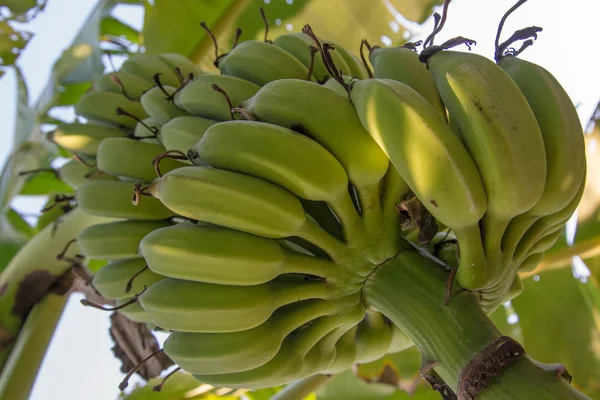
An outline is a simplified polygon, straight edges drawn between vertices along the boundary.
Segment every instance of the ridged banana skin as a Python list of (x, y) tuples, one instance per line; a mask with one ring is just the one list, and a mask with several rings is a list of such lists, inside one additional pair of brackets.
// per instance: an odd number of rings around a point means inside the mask
[(195, 155), (204, 164), (217, 168), (248, 174), (274, 183), (305, 199), (315, 201), (324, 201), (330, 205), (343, 222), (356, 224), (360, 223), (358, 214), (355, 210), (348, 192), (348, 177), (343, 167), (333, 155), (317, 142), (289, 129), (271, 124), (254, 121), (231, 121), (220, 123), (209, 128), (199, 143), (189, 151), (190, 159), (195, 163)]
[[(111, 138), (105, 140), (100, 144), (96, 160), (97, 166), (100, 170), (113, 175), (149, 182), (158, 177), (152, 162), (157, 156), (166, 151), (164, 147), (160, 144), (145, 140), (134, 140), (127, 138)], [(166, 158), (160, 161), (160, 172), (165, 173), (185, 165), (180, 161), (170, 158)]]
[(446, 109), (439, 94), (432, 74), (420, 60), (418, 53), (410, 49), (401, 47), (396, 47), (382, 48), (377, 46), (373, 48), (369, 55), (369, 59), (373, 67), (373, 74), (375, 78), (384, 79), (389, 79), (401, 82), (409, 86), (422, 96), (446, 119)]
[[(94, 82), (94, 88), (99, 91), (107, 91), (120, 94), (124, 94), (133, 99), (139, 99), (143, 93), (152, 88), (154, 85), (153, 81), (145, 79), (135, 74), (123, 70), (110, 73), (104, 75)], [(114, 81), (116, 80), (120, 81), (121, 85)]]
[[(311, 52), (309, 47), (315, 45), (310, 37), (302, 33), (288, 33), (279, 36), (272, 41), (274, 45), (288, 52), (301, 62), (308, 69), (311, 63)], [(330, 76), (320, 55), (317, 51), (314, 55), (314, 61), (312, 75), (319, 83)], [(337, 69), (350, 76), (350, 69), (337, 49), (330, 52), (333, 61)], [(306, 79), (306, 74), (303, 78)]]
[[(283, 385), (302, 376), (308, 376), (317, 373), (319, 369), (325, 369), (334, 362), (335, 354), (335, 344), (342, 334), (358, 323), (364, 314), (364, 308), (359, 305), (355, 310), (344, 315), (338, 314), (328, 317), (322, 317), (300, 332), (287, 338), (275, 357), (265, 364), (252, 370), (230, 374), (210, 375), (202, 375), (194, 374), (196, 379), (217, 386), (223, 386), (235, 388), (244, 388), (255, 389)], [(323, 354), (329, 355), (324, 359)]]
[(141, 221), (127, 220), (125, 221), (117, 221), (109, 223), (93, 225), (85, 229), (78, 235), (77, 240), (83, 255), (90, 259), (113, 260), (137, 257), (141, 240), (147, 235), (155, 230), (169, 226), (170, 223), (163, 221)]
[(117, 108), (121, 108), (127, 112), (141, 119), (148, 117), (140, 102), (129, 100), (121, 94), (101, 91), (90, 91), (82, 96), (75, 106), (76, 113), (92, 121), (108, 123), (130, 129), (134, 129), (137, 123), (135, 119), (125, 115), (117, 115)]
[(543, 252), (541, 253), (533, 253), (527, 256), (519, 266), (518, 271), (518, 272), (525, 273), (532, 272), (538, 265), (542, 260), (544, 258), (544, 254)]
[(333, 41), (329, 41), (335, 46), (335, 50), (341, 55), (345, 62), (348, 67), (347, 71), (342, 71), (344, 75), (348, 75), (349, 76), (360, 80), (370, 78), (367, 70), (361, 59), (354, 53)]
[(114, 261), (109, 263), (100, 269), (93, 277), (92, 282), (94, 286), (102, 296), (108, 299), (124, 299), (143, 291), (145, 287), (149, 287), (166, 278), (146, 269), (142, 272), (131, 281), (131, 289), (128, 293), (126, 290), (128, 283), (134, 275), (139, 272), (147, 265), (143, 258), (134, 258)]
[(95, 181), (87, 184), (81, 187), (77, 190), (76, 198), (77, 204), (83, 211), (93, 215), (117, 218), (123, 218), (137, 220), (161, 220), (173, 217), (175, 214), (167, 208), (159, 201), (149, 196), (143, 196), (138, 205), (132, 205), (133, 190), (133, 186), (131, 182), (121, 181)]
[(223, 75), (234, 76), (253, 83), (259, 86), (262, 86), (272, 81), (282, 79), (308, 79), (308, 68), (291, 54), (271, 43), (255, 40), (248, 40), (239, 44), (220, 60), (218, 67), (221, 71)]
[(506, 72), (490, 60), (477, 54), (452, 51), (442, 51), (432, 55), (428, 61), (429, 70), (433, 73), (437, 88), (449, 113), (456, 121), (467, 149), (475, 161), (481, 174), (486, 190), (488, 201), (487, 212), (493, 220), (501, 223), (532, 208), (541, 197), (546, 179), (546, 159), (543, 138), (535, 116), (522, 92)]
[(179, 78), (174, 69), (169, 65), (156, 56), (145, 54), (137, 53), (128, 58), (122, 65), (121, 70), (132, 73), (152, 82), (155, 74), (159, 73), (161, 82), (163, 84), (178, 87), (181, 83)]
[(107, 138), (118, 137), (122, 137), (126, 135), (126, 131), (115, 127), (103, 124), (87, 123), (65, 123), (57, 125), (56, 129), (48, 134), (48, 139), (63, 148), (77, 154), (91, 156), (95, 156), (97, 152), (98, 147), (103, 140)]
[(186, 217), (270, 238), (279, 238), (296, 235), (307, 221), (301, 205), (297, 198), (282, 188), (260, 179), (239, 173), (199, 166), (191, 166), (176, 169), (153, 181), (149, 188), (150, 193), (172, 211)]
[[(136, 303), (133, 303), (119, 310), (118, 312), (122, 314), (130, 320), (137, 323), (147, 323), (151, 322), (151, 320), (147, 313)], [(116, 300), (116, 306), (119, 306), (123, 304), (132, 299), (133, 298), (125, 298)]]
[(355, 338), (356, 348), (356, 352), (355, 363), (365, 363), (377, 360), (385, 355), (390, 347), (392, 340), (393, 333), (391, 324), (385, 321), (383, 315), (378, 312), (367, 312), (364, 319), (358, 324)]
[(173, 118), (188, 115), (190, 114), (175, 105), (172, 101), (167, 98), (167, 94), (163, 93), (163, 89), (170, 95), (176, 91), (175, 87), (163, 85), (163, 88), (155, 87), (149, 90), (143, 94), (140, 100), (143, 107), (147, 114), (158, 124), (163, 125)]
[(203, 70), (188, 58), (178, 53), (162, 53), (155, 56), (159, 59), (173, 70), (179, 69), (185, 78), (191, 73), (195, 75), (195, 76), (207, 73)]
[(575, 196), (586, 171), (584, 135), (577, 112), (568, 95), (556, 79), (546, 70), (540, 66), (513, 56), (505, 56), (500, 63), (500, 67), (506, 71), (519, 87), (533, 110), (543, 135), (547, 162), (547, 174), (545, 186), (542, 196), (535, 206), (526, 213), (515, 218), (509, 225), (502, 244), (503, 248), (511, 252), (526, 230), (539, 217), (557, 212), (568, 205)]
[[(261, 121), (266, 122), (301, 131), (321, 144), (335, 156), (345, 168), (351, 182), (358, 187), (377, 185), (386, 172), (389, 162), (386, 156), (376, 143), (363, 128), (350, 101), (331, 90), (313, 82), (287, 79), (272, 82), (262, 88), (254, 97), (242, 103), (242, 107), (246, 108)], [(356, 149), (360, 149), (362, 157), (356, 157)]]
[(180, 116), (172, 119), (161, 127), (158, 137), (166, 150), (177, 150), (187, 154), (188, 150), (199, 142), (208, 128), (217, 123), (217, 121), (195, 116)]
[(157, 325), (163, 329), (184, 332), (218, 333), (235, 332), (255, 328), (263, 323), (280, 307), (299, 301), (311, 299), (325, 299), (339, 295), (332, 286), (322, 282), (277, 279), (265, 284), (250, 286), (236, 286), (220, 285), (167, 278), (149, 288), (139, 298), (139, 302)]
[(415, 194), (434, 217), (453, 229), (465, 228), (477, 224), (485, 212), (487, 203), (482, 181), (476, 166), (469, 154), (445, 122), (428, 102), (412, 88), (400, 82), (389, 80), (371, 79), (358, 82), (354, 85), (350, 95), (362, 124), (385, 153)]
[(247, 286), (265, 283), (284, 273), (308, 274), (326, 278), (329, 271), (334, 275), (336, 269), (334, 264), (286, 251), (276, 241), (217, 226), (198, 226), (181, 224), (155, 230), (143, 238), (140, 245), (140, 252), (146, 260), (150, 269), (157, 273), (173, 278), (225, 285)]
[(165, 342), (164, 348), (167, 355), (182, 368), (190, 373), (210, 375), (245, 371), (259, 367), (272, 359), (280, 349), (284, 339), (295, 330), (319, 317), (343, 310), (343, 306), (322, 300), (308, 300), (279, 308), (266, 322), (252, 329), (229, 333), (195, 333), (173, 332)]
[(75, 190), (88, 183), (93, 181), (104, 180), (118, 180), (117, 177), (102, 172), (95, 168), (90, 168), (79, 162), (74, 160), (71, 160), (61, 166), (58, 172), (60, 179)]
[(548, 233), (538, 240), (536, 244), (532, 246), (529, 252), (530, 254), (544, 252), (550, 249), (556, 242), (560, 238), (561, 238), (564, 233), (564, 227), (560, 226), (562, 227), (555, 228), (553, 232)]
[(221, 88), (229, 97), (234, 107), (255, 95), (260, 88), (259, 86), (240, 78), (230, 76), (211, 74), (205, 74), (195, 78), (174, 96), (174, 104), (192, 115), (214, 120), (219, 121), (232, 120), (230, 108), (224, 96), (220, 93), (212, 89), (213, 84)]

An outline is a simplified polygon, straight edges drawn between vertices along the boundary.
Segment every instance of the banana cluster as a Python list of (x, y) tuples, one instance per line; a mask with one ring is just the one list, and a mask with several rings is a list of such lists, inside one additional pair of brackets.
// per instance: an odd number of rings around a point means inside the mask
[[(444, 50), (430, 56), (425, 65), (411, 48), (371, 48), (369, 58), (375, 76), (348, 50), (307, 33), (283, 34), (272, 42), (253, 40), (243, 42), (215, 61), (221, 74), (202, 72), (187, 59), (173, 54), (132, 56), (119, 71), (104, 76), (75, 108), (89, 122), (59, 126), (50, 138), (64, 148), (94, 160), (102, 178), (77, 183), (77, 205), (86, 212), (121, 220), (87, 228), (77, 239), (86, 257), (110, 261), (94, 275), (93, 285), (105, 297), (127, 306), (120, 311), (135, 321), (150, 323), (170, 333), (163, 350), (180, 366), (205, 383), (234, 388), (271, 387), (319, 373), (338, 373), (357, 363), (372, 361), (411, 345), (406, 336), (380, 313), (366, 308), (360, 295), (364, 281), (378, 266), (409, 246), (405, 240), (414, 237), (414, 229), (403, 230), (397, 205), (413, 194), (437, 221), (440, 231), (434, 240), (445, 251), (439, 258), (457, 258), (457, 283), (467, 290), (479, 292), (482, 306), (489, 312), (520, 292), (519, 271), (535, 267), (545, 249), (552, 245), (580, 199), (585, 173), (582, 132), (573, 105), (556, 80), (545, 69), (509, 55), (499, 65), (478, 55)], [(459, 244), (457, 249), (442, 243), (449, 231)]]

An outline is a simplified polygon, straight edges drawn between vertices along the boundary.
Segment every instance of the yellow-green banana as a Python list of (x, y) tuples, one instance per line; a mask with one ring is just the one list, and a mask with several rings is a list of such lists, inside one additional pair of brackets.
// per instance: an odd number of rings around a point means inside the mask
[[(130, 320), (134, 322), (147, 324), (146, 323), (152, 322), (150, 318), (146, 312), (136, 303), (132, 303), (122, 308), (117, 311), (122, 314)], [(126, 303), (132, 299), (132, 297), (127, 298), (119, 299), (115, 300), (116, 306), (120, 306)]]
[(381, 313), (373, 311), (368, 311), (363, 320), (358, 324), (355, 338), (356, 346), (356, 352), (355, 363), (365, 363), (377, 360), (385, 355), (390, 347), (392, 341), (393, 333), (391, 323), (385, 320)]
[(140, 100), (143, 107), (147, 114), (152, 118), (154, 122), (160, 125), (163, 125), (173, 118), (190, 114), (176, 106), (168, 96), (172, 95), (177, 89), (173, 87), (164, 85), (161, 87), (154, 87), (143, 94)]
[(142, 291), (147, 288), (164, 279), (165, 278), (147, 269), (144, 270), (146, 263), (142, 257), (112, 261), (100, 269), (93, 277), (92, 282), (95, 289), (104, 297), (108, 299), (124, 299)]
[(77, 154), (91, 156), (95, 156), (97, 152), (98, 147), (103, 140), (107, 138), (118, 137), (122, 137), (126, 135), (126, 131), (109, 125), (97, 123), (81, 123), (76, 122), (72, 123), (64, 123), (57, 125), (56, 129), (50, 132), (46, 138), (63, 148)]
[(202, 69), (189, 59), (186, 57), (178, 53), (162, 53), (155, 56), (159, 59), (173, 70), (180, 70), (185, 80), (191, 72), (195, 76), (201, 75), (205, 73)]
[[(82, 96), (75, 106), (76, 113), (92, 121), (108, 123), (131, 129), (135, 128), (138, 119), (143, 119), (148, 116), (140, 102), (129, 100), (121, 94), (117, 93), (102, 91), (90, 91)], [(136, 118), (118, 113), (117, 109), (121, 109)]]
[(218, 67), (224, 75), (233, 76), (240, 78), (253, 83), (257, 85), (262, 86), (272, 81), (282, 79), (308, 79), (308, 70), (306, 66), (292, 55), (283, 49), (271, 43), (257, 40), (248, 40), (239, 44), (218, 61)]
[(178, 87), (181, 83), (179, 77), (174, 69), (168, 64), (164, 62), (158, 57), (146, 54), (137, 53), (128, 58), (123, 64), (120, 71), (126, 71), (132, 73), (152, 82), (153, 82), (156, 74), (160, 74), (160, 79), (163, 84)]
[(76, 189), (92, 181), (101, 180), (116, 180), (119, 178), (103, 172), (94, 167), (89, 167), (80, 162), (75, 160), (71, 160), (61, 166), (58, 172), (61, 180), (74, 189)]
[(149, 196), (144, 196), (137, 205), (132, 204), (133, 191), (131, 182), (121, 181), (95, 181), (87, 184), (81, 187), (77, 190), (76, 198), (78, 207), (88, 213), (94, 215), (118, 218), (124, 218), (138, 220), (158, 220), (167, 219), (176, 215), (163, 205), (160, 201)]
[(223, 93), (216, 91), (215, 88), (222, 90), (230, 99), (232, 107), (237, 107), (241, 102), (250, 98), (261, 88), (252, 83), (236, 77), (230, 76), (211, 74), (205, 74), (195, 78), (175, 95), (174, 100), (175, 105), (186, 111), (192, 115), (206, 118), (218, 121), (224, 121), (232, 119), (231, 109)]
[(138, 250), (141, 240), (147, 235), (157, 229), (171, 225), (167, 222), (163, 221), (144, 221), (126, 220), (94, 225), (87, 228), (78, 235), (77, 240), (83, 255), (90, 259), (96, 259), (109, 260), (131, 258), (138, 256)]
[(216, 123), (216, 121), (200, 117), (190, 116), (180, 116), (172, 119), (167, 123), (160, 127), (160, 131), (158, 137), (166, 150), (177, 150), (187, 154), (189, 149), (198, 143), (208, 128)]
[(152, 88), (154, 85), (153, 81), (127, 71), (122, 70), (110, 73), (104, 75), (94, 82), (94, 88), (99, 91), (107, 91), (124, 95), (132, 99), (139, 99), (143, 93)]

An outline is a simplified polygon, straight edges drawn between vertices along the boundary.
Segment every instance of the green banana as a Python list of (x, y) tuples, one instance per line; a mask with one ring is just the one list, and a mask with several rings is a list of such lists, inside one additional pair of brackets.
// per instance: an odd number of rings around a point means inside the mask
[(143, 291), (145, 287), (149, 287), (166, 278), (147, 269), (144, 270), (146, 263), (143, 258), (133, 258), (113, 261), (107, 264), (94, 274), (92, 281), (94, 287), (104, 298), (111, 299), (124, 299), (129, 297), (133, 294), (139, 293)]
[(153, 272), (173, 278), (217, 284), (245, 286), (265, 283), (282, 274), (307, 274), (331, 280), (336, 277), (336, 266), (329, 262), (284, 250), (276, 241), (217, 226), (197, 226), (180, 224), (155, 230), (143, 238), (140, 245), (140, 252)]
[(127, 71), (121, 70), (104, 75), (94, 82), (94, 88), (99, 91), (105, 91), (122, 94), (132, 99), (139, 99), (143, 93), (152, 88), (154, 84), (152, 80), (148, 80), (142, 77)]
[(176, 106), (168, 96), (172, 95), (177, 89), (171, 86), (164, 85), (160, 87), (154, 87), (143, 94), (140, 100), (144, 109), (154, 122), (160, 125), (163, 125), (173, 118), (190, 114)]
[(556, 228), (550, 228), (550, 232), (547, 233), (534, 244), (531, 248), (528, 253), (537, 253), (544, 252), (550, 249), (555, 244), (557, 240), (563, 236), (564, 232), (564, 226), (560, 226)]
[(532, 253), (527, 256), (521, 263), (518, 268), (518, 272), (526, 273), (531, 272), (537, 267), (544, 257), (544, 253), (542, 252), (540, 253)]
[(341, 291), (329, 284), (323, 282), (307, 281), (303, 278), (287, 279), (278, 278), (267, 283), (251, 286), (236, 286), (220, 285), (167, 278), (149, 287), (139, 298), (139, 303), (159, 327), (168, 330), (187, 332), (221, 333), (242, 331), (254, 328), (265, 322), (275, 310), (285, 305), (311, 299), (329, 299), (341, 296)]
[(568, 205), (575, 196), (585, 175), (586, 166), (584, 136), (577, 112), (568, 95), (555, 78), (545, 69), (537, 65), (513, 56), (506, 56), (500, 60), (500, 66), (517, 84), (531, 107), (540, 127), (544, 142), (547, 165), (547, 173), (544, 191), (539, 201), (529, 210), (511, 221), (502, 240), (502, 248), (510, 256), (527, 229), (539, 218), (559, 211)]
[(186, 217), (270, 238), (282, 238), (290, 236), (297, 236), (317, 245), (334, 257), (341, 256), (346, 250), (342, 243), (322, 230), (319, 226), (306, 218), (301, 204), (297, 198), (285, 190), (273, 184), (260, 179), (239, 173), (199, 166), (191, 166), (176, 169), (153, 181), (147, 190), (172, 211)]
[(396, 325), (392, 324), (392, 336), (391, 340), (390, 345), (387, 352), (390, 353), (394, 353), (402, 351), (414, 346), (414, 342), (399, 328)]
[(369, 59), (373, 67), (374, 78), (389, 79), (401, 82), (409, 86), (422, 96), (446, 119), (446, 109), (439, 94), (432, 74), (419, 59), (419, 54), (409, 48), (399, 47), (394, 47), (384, 48), (374, 45), (369, 54)]
[[(97, 155), (97, 166), (100, 170), (113, 175), (149, 182), (158, 176), (152, 161), (158, 156), (166, 150), (161, 144), (145, 140), (134, 140), (127, 138), (111, 138), (105, 140), (100, 144)], [(160, 161), (160, 171), (167, 172), (185, 165), (187, 165), (179, 161), (171, 158), (166, 158)]]
[(127, 220), (89, 226), (78, 235), (77, 240), (83, 255), (90, 259), (96, 259), (109, 260), (131, 258), (137, 256), (141, 240), (147, 235), (157, 229), (171, 225), (167, 222), (163, 221), (141, 221)]
[(77, 190), (76, 198), (78, 207), (88, 213), (93, 215), (117, 218), (125, 218), (137, 220), (158, 220), (167, 219), (176, 215), (157, 200), (151, 197), (145, 197), (140, 201), (138, 205), (132, 205), (132, 198), (133, 193), (131, 182), (121, 181), (93, 181), (81, 187)]
[(363, 320), (358, 324), (355, 338), (356, 348), (356, 352), (355, 363), (365, 363), (377, 360), (387, 354), (389, 348), (392, 342), (393, 333), (391, 323), (385, 321), (383, 315), (378, 312), (368, 311)]
[(221, 71), (223, 75), (234, 76), (261, 86), (273, 81), (281, 79), (309, 79), (309, 72), (306, 66), (292, 55), (283, 49), (273, 44), (267, 42), (255, 40), (249, 40), (238, 44), (218, 62), (218, 67)]
[(96, 168), (95, 167), (91, 168), (76, 160), (71, 160), (61, 166), (58, 172), (60, 179), (73, 188), (76, 189), (92, 181), (101, 180), (117, 180), (117, 177), (104, 173)]
[(434, 217), (455, 231), (461, 247), (461, 263), (458, 269), (459, 273), (479, 282), (489, 275), (479, 229), (479, 222), (486, 210), (486, 195), (480, 175), (470, 155), (437, 111), (421, 96), (407, 85), (397, 81), (384, 79), (370, 79), (358, 82), (353, 86), (350, 96), (364, 127), (379, 144), (410, 188)]
[(161, 127), (158, 137), (166, 150), (177, 150), (187, 154), (189, 149), (198, 143), (208, 128), (218, 122), (206, 118), (191, 116), (180, 116), (172, 119)]
[[(102, 91), (89, 91), (81, 97), (75, 106), (76, 113), (92, 121), (107, 123), (131, 129), (135, 128), (138, 119), (143, 119), (148, 116), (142, 106), (140, 102), (129, 100), (121, 94)], [(134, 117), (118, 113), (117, 109), (122, 109)]]
[[(348, 92), (337, 80), (333, 78), (329, 78), (322, 86), (328, 88), (343, 97), (349, 97)], [(352, 78), (348, 76), (344, 75), (343, 77), (344, 81), (346, 84), (350, 84)]]
[[(136, 303), (132, 303), (118, 310), (122, 314), (126, 317), (133, 322), (142, 323), (146, 324), (147, 323), (152, 322), (150, 318), (146, 312)], [(120, 306), (130, 301), (133, 298), (124, 298), (115, 300), (116, 306)]]
[(64, 123), (57, 125), (56, 129), (48, 133), (47, 139), (55, 143), (64, 149), (74, 153), (89, 156), (95, 156), (99, 145), (105, 138), (120, 137), (126, 136), (127, 132), (121, 129), (108, 125), (96, 123)]
[(321, 374), (338, 374), (350, 368), (355, 361), (356, 357), (356, 345), (355, 341), (356, 331), (356, 327), (353, 327), (345, 333), (337, 342), (335, 346), (335, 358), (330, 365), (320, 371)]
[(121, 70), (137, 75), (149, 81), (153, 82), (156, 74), (160, 74), (160, 79), (163, 84), (178, 87), (181, 83), (179, 77), (173, 68), (168, 64), (164, 62), (158, 57), (146, 54), (137, 53), (128, 58), (122, 65)]
[(136, 138), (142, 138), (145, 140), (149, 140), (158, 136), (161, 126), (157, 121), (152, 118), (148, 117), (138, 122), (135, 127), (132, 135)]
[(199, 374), (219, 374), (245, 371), (259, 367), (275, 357), (286, 337), (296, 330), (316, 319), (325, 315), (331, 315), (341, 311), (358, 302), (358, 296), (340, 301), (310, 300), (285, 306), (276, 310), (270, 318), (262, 324), (252, 329), (228, 333), (204, 333), (174, 332), (169, 336), (164, 345), (165, 353), (187, 372)]
[(337, 43), (332, 41), (327, 41), (332, 43), (335, 47), (335, 51), (341, 55), (345, 62), (348, 67), (348, 71), (344, 70), (344, 74), (360, 80), (369, 78), (369, 74), (365, 66), (362, 62), (360, 58), (350, 51)]
[(190, 150), (189, 155), (193, 163), (197, 160), (213, 167), (248, 174), (274, 183), (288, 190), (297, 196), (312, 201), (324, 201), (330, 206), (339, 219), (344, 229), (347, 240), (351, 240), (358, 234), (361, 227), (360, 217), (355, 208), (348, 192), (348, 180), (346, 172), (335, 157), (317, 142), (289, 129), (271, 124), (253, 121), (230, 121), (217, 124), (208, 129), (199, 143)]
[(218, 92), (213, 89), (213, 84), (225, 92), (230, 99), (232, 107), (235, 107), (243, 101), (248, 99), (258, 92), (260, 87), (252, 83), (236, 77), (230, 76), (211, 74), (204, 74), (196, 78), (183, 87), (174, 97), (174, 101), (175, 105), (193, 115), (219, 121), (232, 120), (231, 108), (223, 94)]
[(501, 238), (507, 225), (512, 218), (531, 209), (541, 197), (546, 179), (546, 159), (543, 138), (534, 114), (526, 99), (509, 75), (493, 62), (481, 55), (452, 51), (440, 51), (430, 56), (427, 61), (428, 67), (432, 72), (439, 92), (451, 118), (455, 118), (465, 145), (477, 165), (485, 187), (488, 203), (486, 214), (482, 222), (486, 252), (495, 261), (489, 263), (489, 270), (486, 274), (472, 275), (459, 268), (457, 278), (465, 289), (478, 289), (486, 286), (499, 277), (503, 263), (495, 260), (501, 248)]
[(207, 73), (203, 70), (188, 58), (178, 53), (162, 53), (155, 56), (159, 59), (173, 70), (179, 69), (184, 77), (185, 79), (190, 73), (196, 76)]
[[(292, 55), (303, 64), (306, 68), (310, 68), (312, 61), (312, 76), (319, 82), (324, 81), (330, 75), (322, 59), (321, 55), (317, 52), (311, 55), (310, 47), (315, 45), (313, 41), (309, 36), (302, 33), (289, 33), (278, 36), (273, 42), (273, 45), (277, 46)], [(333, 60), (337, 69), (350, 76), (350, 69), (339, 51), (337, 48), (329, 53)], [(305, 75), (299, 79), (307, 79), (307, 73)]]
[[(343, 315), (337, 314), (330, 317), (321, 317), (308, 327), (284, 340), (283, 344), (276, 356), (264, 365), (251, 370), (229, 374), (209, 375), (194, 374), (196, 379), (213, 385), (237, 388), (242, 387), (251, 389), (256, 388), (278, 386), (296, 379), (302, 375), (308, 375), (315, 374), (314, 370), (326, 368), (333, 362), (335, 345), (343, 333), (358, 323), (364, 314), (363, 306), (358, 306), (353, 311)], [(323, 353), (330, 355), (325, 363), (318, 363), (323, 357)], [(304, 368), (310, 365), (313, 368)]]

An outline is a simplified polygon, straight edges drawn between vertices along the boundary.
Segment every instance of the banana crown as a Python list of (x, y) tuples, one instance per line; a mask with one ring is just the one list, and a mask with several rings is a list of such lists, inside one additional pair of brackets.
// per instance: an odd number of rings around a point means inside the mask
[(269, 42), (254, 40), (242, 42), (216, 60), (221, 74), (207, 73), (181, 54), (133, 55), (120, 70), (103, 76), (76, 106), (76, 111), (90, 122), (59, 125), (48, 138), (90, 164), (72, 162), (64, 166), (60, 176), (77, 190), (76, 203), (86, 213), (118, 219), (86, 229), (77, 238), (87, 258), (111, 261), (93, 277), (98, 292), (124, 306), (120, 311), (134, 321), (150, 323), (170, 333), (164, 349), (169, 358), (203, 382), (230, 387), (251, 388), (280, 385), (319, 373), (339, 373), (355, 363), (366, 363), (411, 345), (405, 334), (362, 300), (363, 281), (380, 265), (401, 252), (420, 250), (456, 269), (456, 284), (479, 293), (481, 304), (489, 313), (523, 289), (517, 270), (532, 270), (561, 234), (565, 222), (575, 210), (583, 190), (585, 163), (582, 132), (570, 98), (547, 70), (510, 55), (497, 64), (476, 54), (442, 50), (428, 55), (425, 65), (411, 48), (372, 48), (364, 64), (348, 49), (305, 33), (288, 33)]

